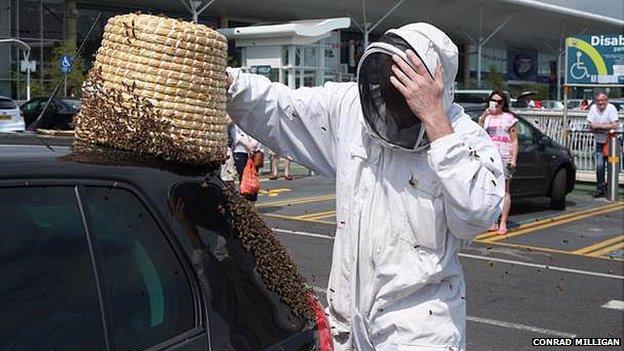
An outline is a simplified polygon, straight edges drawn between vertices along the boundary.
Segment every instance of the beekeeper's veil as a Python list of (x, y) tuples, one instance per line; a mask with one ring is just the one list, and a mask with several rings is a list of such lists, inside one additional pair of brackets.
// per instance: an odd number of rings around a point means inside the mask
[(410, 64), (404, 51), (410, 49), (416, 53), (423, 62), (429, 74), (433, 78), (438, 62), (442, 65), (444, 72), (444, 85), (445, 89), (443, 101), (444, 107), (448, 111), (453, 101), (453, 84), (456, 76), (458, 51), (456, 46), (447, 35), (432, 25), (425, 23), (416, 23), (387, 31), (380, 40), (369, 45), (361, 59), (358, 68), (357, 75), (361, 104), (368, 131), (375, 137), (379, 138), (391, 146), (416, 151), (423, 149), (429, 144), (424, 128), (417, 117), (410, 110), (403, 96), (389, 81), (392, 74), (392, 55), (396, 54)]

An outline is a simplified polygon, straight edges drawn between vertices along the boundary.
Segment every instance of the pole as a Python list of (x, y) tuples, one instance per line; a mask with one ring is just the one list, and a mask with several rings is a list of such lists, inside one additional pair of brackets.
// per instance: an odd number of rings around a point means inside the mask
[[(19, 18), (20, 10), (19, 12), (20, 6), (20, 0), (16, 0), (16, 10), (15, 17), (16, 29), (15, 38), (19, 40), (20, 34), (20, 23)], [(21, 70), (19, 69), (16, 71), (18, 72), (17, 77), (17, 97), (19, 101), (21, 98), (21, 78), (20, 74)], [(16, 57), (18, 61), (19, 59), (19, 48), (16, 48)], [(18, 62), (18, 67), (20, 66)]]
[(561, 73), (562, 69), (561, 64), (561, 57), (563, 53), (563, 52), (560, 51), (557, 57), (557, 100), (560, 101), (561, 99)]
[(40, 68), (39, 73), (40, 79), (40, 85), (42, 89), (43, 87), (43, 63), (44, 59), (43, 46), (43, 0), (40, 0), (40, 53)]
[(30, 57), (30, 49), (24, 53), (24, 59), (27, 63), (27, 100), (28, 102), (31, 98), (31, 76)]
[(362, 0), (363, 16), (364, 35), (363, 50), (364, 50), (368, 47), (369, 41), (369, 24), (367, 21), (366, 0)]
[(479, 88), (481, 87), (482, 67), (481, 68), (482, 62), (483, 28), (483, 11), (482, 6), (480, 3), (478, 6), (478, 34), (477, 57), (477, 85)]
[(609, 150), (609, 154), (607, 158), (607, 199), (611, 202), (617, 202), (619, 197), (618, 188), (619, 175), (620, 163), (620, 153), (621, 153), (619, 141), (616, 134), (614, 130), (611, 130), (608, 136)]
[(562, 123), (562, 142), (565, 147), (567, 147), (568, 125), (568, 92), (570, 87), (566, 85), (564, 87), (564, 105)]
[(67, 74), (65, 74), (64, 77), (64, 95), (62, 96), (66, 97), (67, 95)]
[(482, 45), (480, 42), (477, 47), (477, 85), (480, 89), (481, 85), (481, 77), (482, 57)]

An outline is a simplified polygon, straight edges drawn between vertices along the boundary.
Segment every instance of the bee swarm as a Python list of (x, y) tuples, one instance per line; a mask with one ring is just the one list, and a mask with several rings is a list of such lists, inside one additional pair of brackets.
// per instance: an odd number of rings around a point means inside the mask
[(281, 296), (285, 304), (292, 308), (294, 313), (298, 316), (313, 319), (314, 315), (309, 299), (311, 291), (283, 245), (273, 232), (254, 210), (250, 203), (237, 194), (233, 189), (227, 187), (224, 189), (225, 201), (221, 211), (234, 230), (239, 236), (244, 249), (252, 255), (255, 267), (265, 283), (272, 291)]

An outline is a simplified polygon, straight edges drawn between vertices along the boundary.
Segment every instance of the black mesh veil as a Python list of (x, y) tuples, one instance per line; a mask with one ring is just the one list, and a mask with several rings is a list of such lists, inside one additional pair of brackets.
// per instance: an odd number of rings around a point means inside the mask
[[(366, 122), (373, 133), (390, 144), (411, 150), (427, 144), (426, 135), (421, 135), (421, 121), (411, 112), (402, 94), (390, 83), (390, 78), (393, 74), (391, 68), (393, 64), (392, 53), (382, 50), (374, 50), (364, 56), (358, 71), (358, 84), (362, 109)], [(389, 44), (402, 51), (412, 48), (402, 38), (395, 34), (389, 33), (382, 37), (381, 42)]]

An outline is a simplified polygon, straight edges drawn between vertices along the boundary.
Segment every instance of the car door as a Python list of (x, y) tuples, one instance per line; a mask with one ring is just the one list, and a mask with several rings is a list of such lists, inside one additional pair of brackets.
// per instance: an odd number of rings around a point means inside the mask
[(27, 128), (38, 116), (41, 111), (41, 103), (42, 99), (37, 98), (29, 101), (23, 104), (20, 109), (23, 113), (25, 124)]
[(94, 267), (77, 200), (72, 186), (40, 186), (16, 187), (0, 187), (0, 312), (0, 350), (11, 351), (54, 350), (83, 351), (83, 350), (106, 351), (106, 341)]
[(110, 342), (112, 350), (174, 350), (187, 351), (208, 349), (207, 333), (204, 326), (197, 288), (192, 279), (189, 265), (184, 265), (180, 259), (181, 252), (175, 250), (153, 215), (133, 191), (118, 187), (85, 186), (79, 189), (85, 206), (85, 215), (94, 245), (103, 282), (103, 294), (107, 307), (107, 322), (111, 338)]
[(511, 191), (514, 196), (528, 196), (543, 195), (545, 186), (547, 187), (544, 170), (542, 168), (544, 150), (544, 146), (539, 143), (538, 136), (528, 122), (519, 117), (517, 126), (519, 151), (518, 152), (516, 172), (511, 184)]

